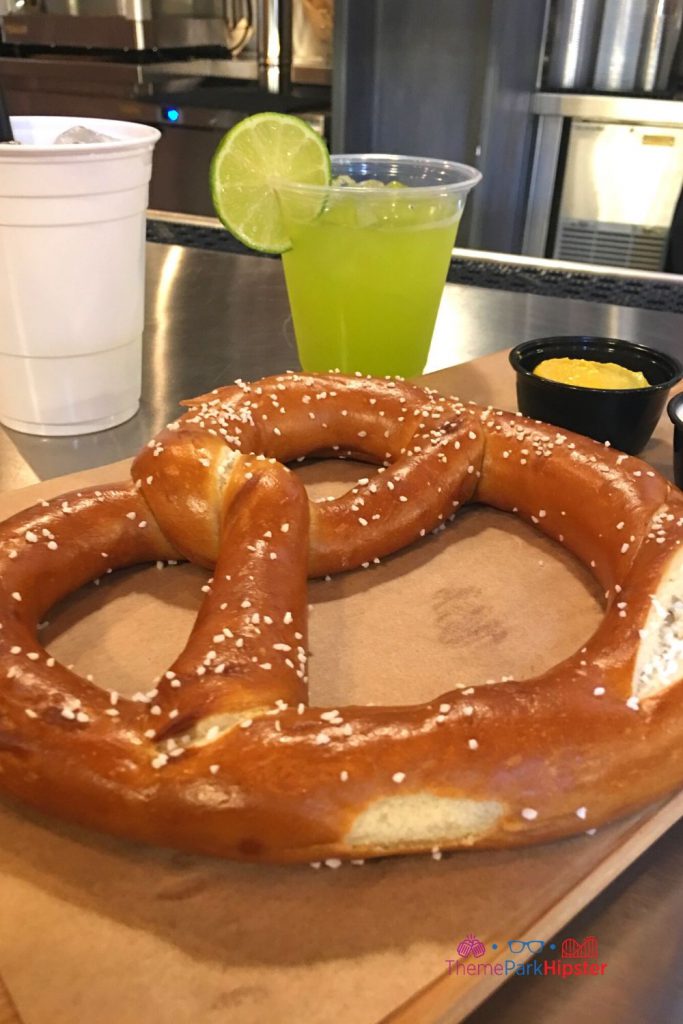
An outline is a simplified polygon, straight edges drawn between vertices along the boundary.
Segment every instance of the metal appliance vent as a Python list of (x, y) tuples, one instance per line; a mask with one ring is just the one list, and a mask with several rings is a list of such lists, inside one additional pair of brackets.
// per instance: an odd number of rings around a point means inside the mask
[(665, 228), (647, 228), (638, 225), (612, 224), (602, 222), (564, 219), (560, 221), (554, 256), (566, 260), (654, 271), (662, 270), (664, 264), (668, 233)]

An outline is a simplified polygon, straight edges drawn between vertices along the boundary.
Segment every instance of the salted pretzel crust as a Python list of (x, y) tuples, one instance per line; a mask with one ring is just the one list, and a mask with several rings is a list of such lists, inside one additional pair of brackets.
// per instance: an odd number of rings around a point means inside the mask
[[(187, 403), (189, 410), (136, 456), (132, 483), (96, 488), (41, 503), (0, 524), (0, 789), (42, 810), (127, 838), (240, 859), (280, 862), (364, 857), (442, 849), (513, 846), (570, 835), (612, 820), (671, 792), (683, 783), (683, 595), (683, 499), (676, 489), (644, 463), (578, 436), (501, 411), (466, 404), (399, 381), (290, 374), (225, 388)], [(592, 570), (606, 591), (606, 616), (582, 650), (534, 679), (460, 687), (416, 707), (313, 708), (307, 704), (306, 578), (355, 568), (416, 541), (474, 500), (518, 515), (569, 549)], [(213, 567), (213, 576), (190, 638), (178, 658), (151, 690), (132, 699), (111, 695), (56, 662), (36, 639), (36, 624), (53, 603), (104, 572), (152, 560), (182, 558)], [(380, 465), (341, 498), (311, 502), (297, 476), (284, 463), (319, 453), (362, 458)]]

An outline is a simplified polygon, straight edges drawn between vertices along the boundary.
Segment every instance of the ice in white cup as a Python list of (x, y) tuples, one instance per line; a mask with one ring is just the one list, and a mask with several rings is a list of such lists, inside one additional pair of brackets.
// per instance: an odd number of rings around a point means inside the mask
[[(70, 435), (94, 432), (118, 425), (136, 414), (140, 401), (144, 304), (145, 221), (153, 148), (160, 135), (156, 129), (135, 123), (85, 118), (17, 116), (10, 119), (17, 144), (0, 144), (0, 423), (21, 432), (44, 435)], [(112, 141), (55, 145), (56, 136), (77, 124), (111, 137)]]

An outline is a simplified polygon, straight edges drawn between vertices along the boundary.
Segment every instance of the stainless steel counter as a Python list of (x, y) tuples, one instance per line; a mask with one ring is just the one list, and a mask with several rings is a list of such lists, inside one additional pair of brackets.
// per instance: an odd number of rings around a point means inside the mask
[[(9, 489), (130, 456), (169, 420), (178, 415), (178, 401), (239, 377), (247, 379), (298, 366), (281, 264), (276, 260), (204, 251), (173, 245), (150, 244), (147, 248), (147, 294), (142, 407), (136, 417), (114, 430), (77, 438), (38, 438), (0, 430), (0, 489)], [(640, 341), (675, 353), (683, 348), (680, 315), (604, 304), (449, 284), (445, 290), (426, 371), (435, 370), (513, 345), (525, 339), (549, 335), (588, 333)]]
[[(0, 488), (7, 489), (130, 456), (177, 412), (177, 401), (240, 377), (249, 379), (298, 365), (280, 262), (173, 246), (149, 245), (143, 404), (136, 418), (115, 429), (87, 437), (46, 439), (0, 431)], [(564, 930), (564, 934), (596, 935), (609, 972), (603, 977), (574, 978), (560, 982), (547, 977), (514, 978), (470, 1017), (472, 1024), (572, 1024), (589, 1015), (598, 1024), (667, 1024), (683, 1020), (683, 974), (677, 961), (683, 940), (683, 824), (677, 825)], [(427, 370), (436, 370), (543, 335), (588, 333), (626, 338), (680, 354), (683, 319), (681, 315), (450, 284), (445, 290)]]

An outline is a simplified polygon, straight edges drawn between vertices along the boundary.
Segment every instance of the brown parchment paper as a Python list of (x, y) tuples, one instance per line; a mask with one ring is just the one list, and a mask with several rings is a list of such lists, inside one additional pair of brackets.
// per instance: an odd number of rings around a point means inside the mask
[[(23, 1024), (140, 1024), (144, 1022), (260, 1024), (267, 1022), (373, 1024), (440, 977), (460, 938), (472, 931), (485, 943), (516, 938), (547, 938), (682, 813), (676, 800), (596, 834), (519, 852), (456, 853), (437, 862), (426, 856), (386, 859), (340, 870), (242, 865), (125, 843), (65, 825), (0, 800), (0, 974)], [(586, 641), (601, 616), (601, 595), (588, 574), (568, 555), (515, 519), (487, 509), (471, 509), (445, 531), (371, 569), (311, 584), (311, 693), (316, 704), (409, 703), (431, 697), (461, 681), (477, 682), (540, 672)], [(61, 660), (123, 692), (139, 689), (168, 664), (191, 629), (206, 573), (192, 566), (130, 571), (85, 589), (55, 610), (40, 637)], [(435, 375), (430, 383), (463, 397), (515, 409), (514, 380), (503, 353)], [(450, 1020), (459, 1020), (500, 980), (451, 977), (438, 981), (438, 1009), (420, 1011), (410, 1020), (434, 1020), (448, 1006)], [(45, 496), (90, 483), (126, 477), (123, 462), (0, 497), (0, 518)], [(330, 462), (302, 470), (314, 493), (332, 493), (366, 470)], [(670, 456), (669, 430), (662, 424), (644, 457), (668, 473)]]

